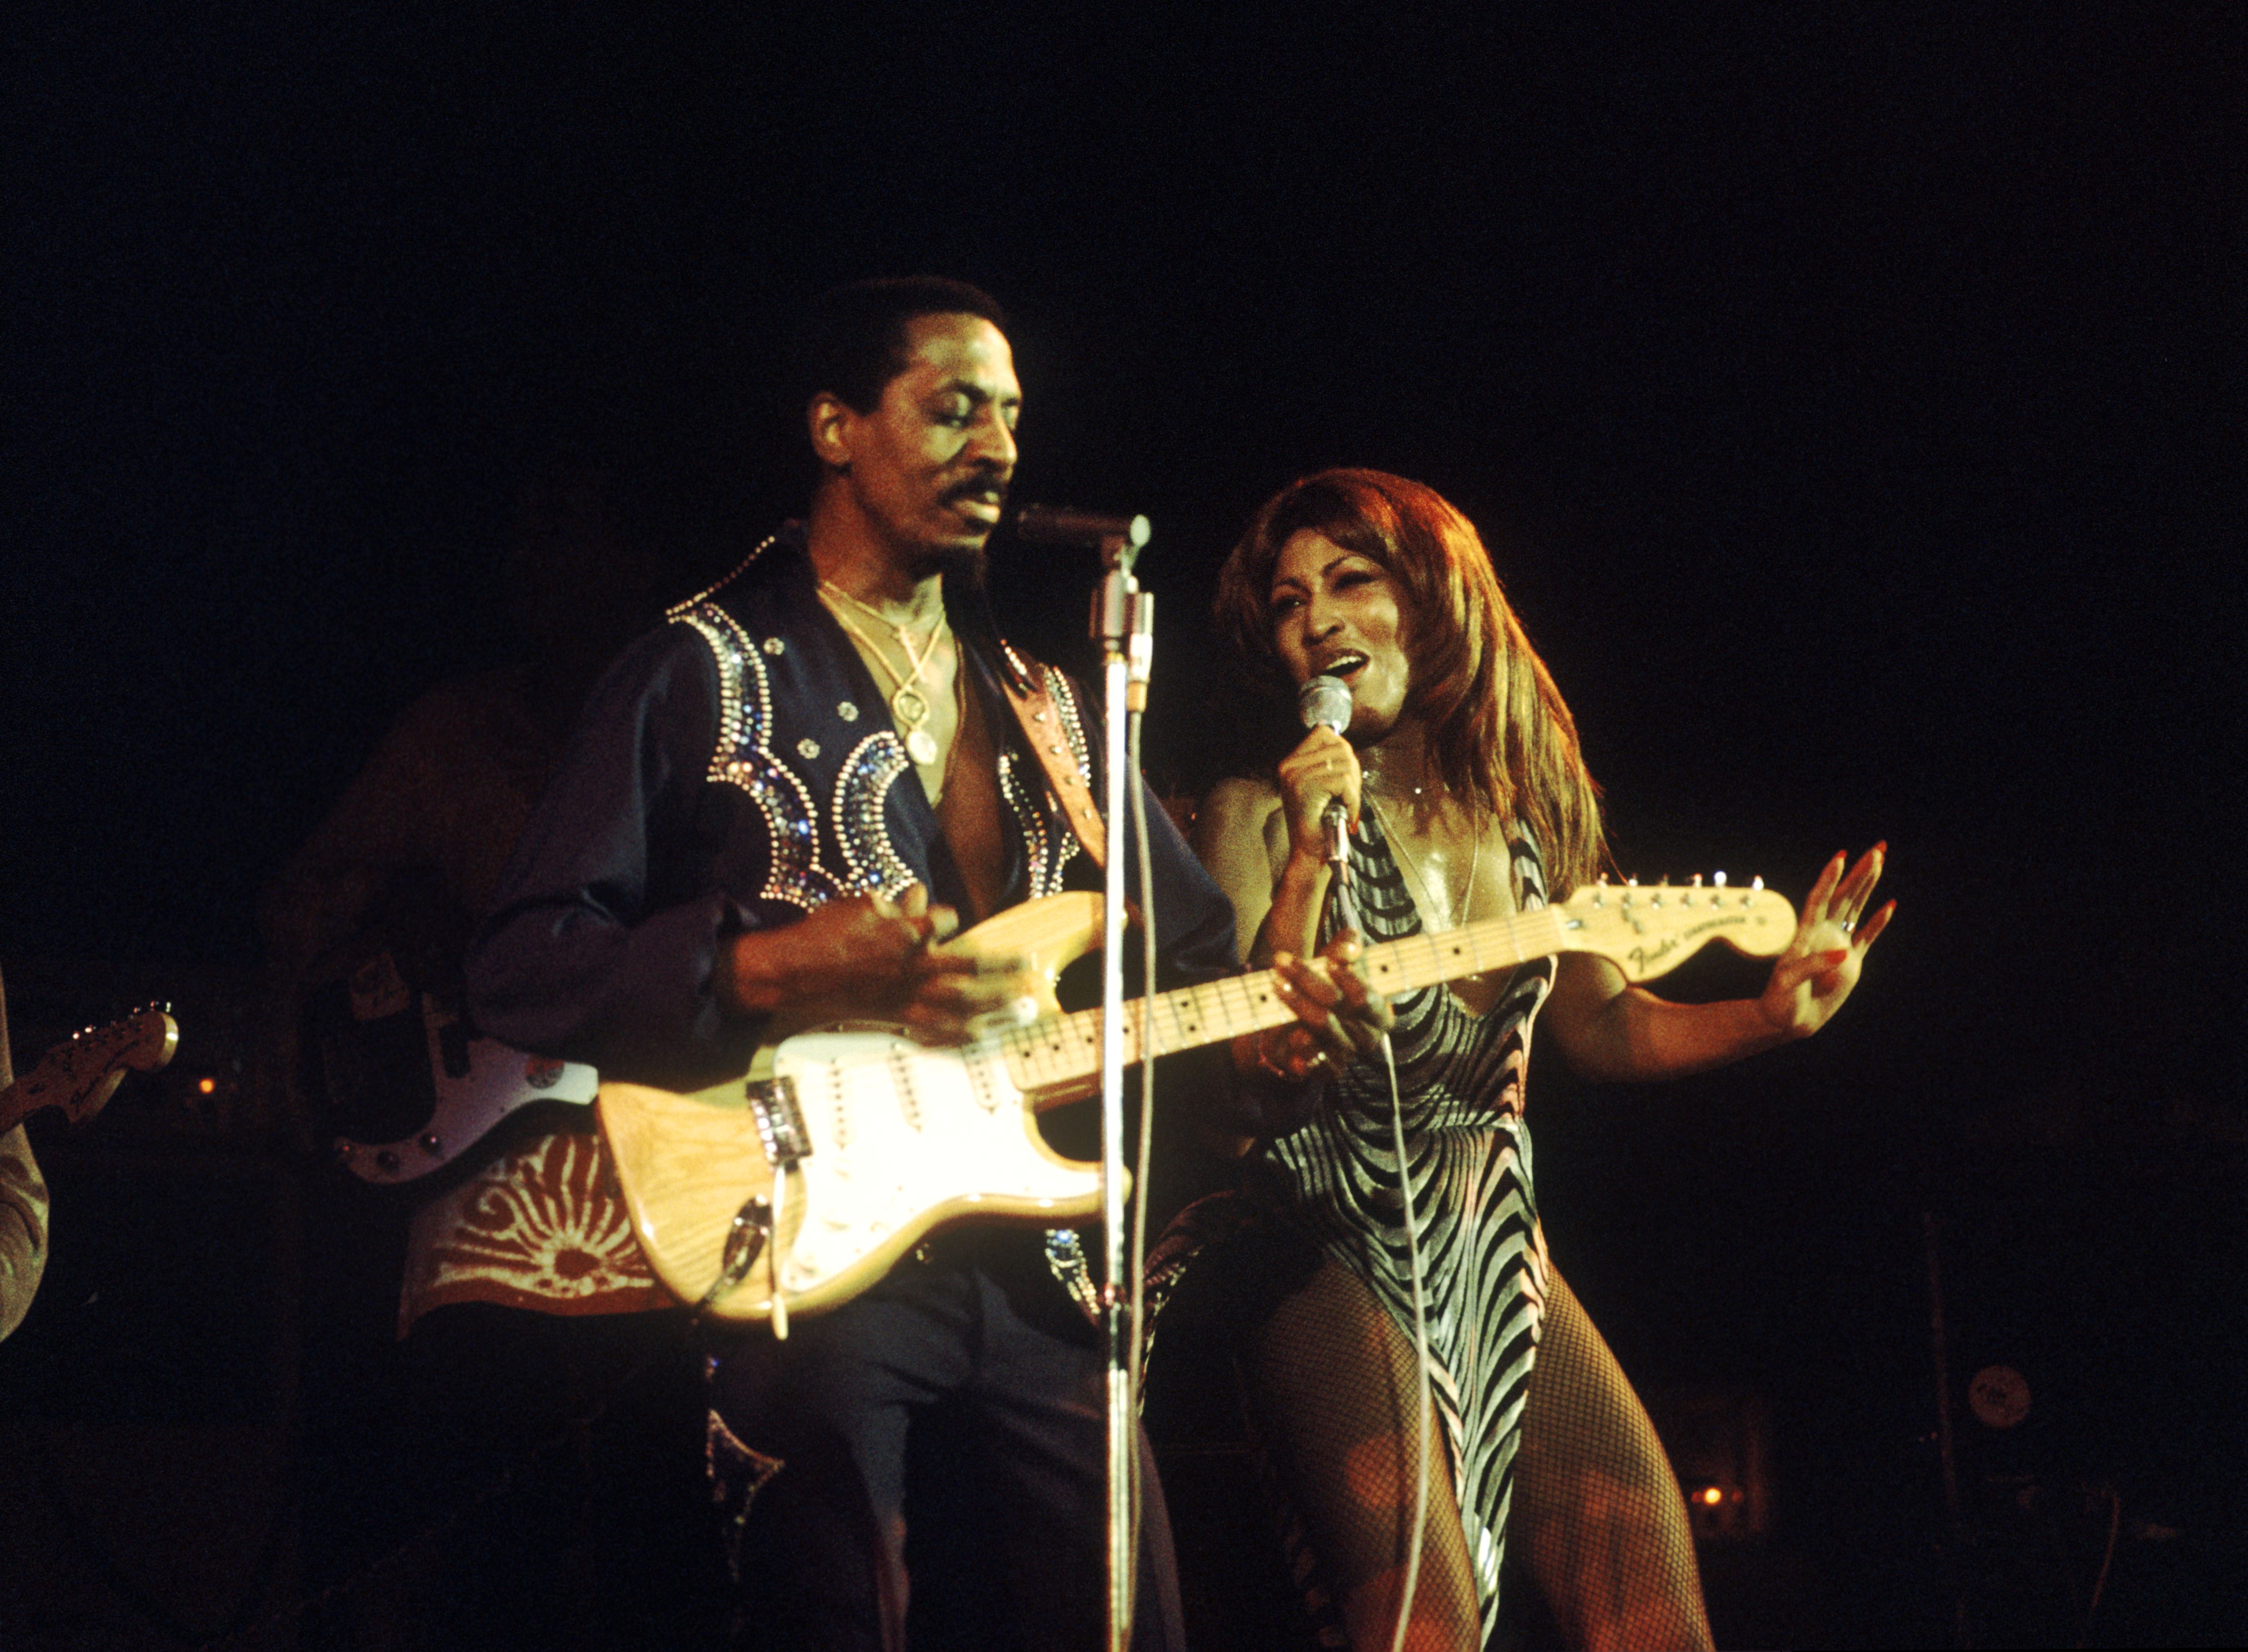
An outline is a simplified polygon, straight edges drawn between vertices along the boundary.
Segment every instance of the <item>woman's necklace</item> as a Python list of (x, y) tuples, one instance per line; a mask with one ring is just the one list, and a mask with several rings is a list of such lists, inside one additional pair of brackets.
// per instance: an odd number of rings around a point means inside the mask
[(910, 675), (901, 674), (877, 644), (843, 610), (829, 603), (831, 612), (897, 684), (888, 701), (894, 722), (902, 730), (907, 752), (917, 765), (926, 766), (935, 762), (939, 752), (935, 738), (924, 726), (932, 707), (920, 687), (947, 627), (942, 613), (929, 632), (927, 646), (916, 655), (909, 627), (890, 620), (874, 608), (823, 579), (819, 582), (822, 592), (862, 610), (892, 631), (911, 668)]
[(1441, 932), (1434, 920), (1446, 919), (1441, 929), (1456, 929), (1464, 923), (1472, 901), (1480, 855), (1480, 831), (1475, 829), (1472, 812), (1470, 817), (1472, 847), (1466, 882), (1456, 908), (1449, 899), (1440, 907), (1434, 899), (1434, 893), (1421, 868), (1370, 789), (1365, 794), (1367, 805), (1372, 808), (1396, 860), (1414, 888), (1432, 932)]

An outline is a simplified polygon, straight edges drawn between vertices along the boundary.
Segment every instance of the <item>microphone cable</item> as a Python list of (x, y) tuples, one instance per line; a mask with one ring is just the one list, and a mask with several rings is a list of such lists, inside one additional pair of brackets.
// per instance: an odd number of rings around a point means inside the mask
[[(1414, 1517), (1402, 1577), (1398, 1614), (1391, 1652), (1404, 1652), (1424, 1546), (1433, 1449), (1433, 1379), (1426, 1308), (1426, 1282), (1402, 1114), (1402, 1092), (1391, 1037), (1385, 1031), (1380, 1043), (1390, 1093), (1392, 1136), (1400, 1179), (1401, 1214), (1406, 1237), (1414, 1314), (1416, 1395), (1418, 1399), (1417, 1449), (1420, 1472), (1416, 1479)], [(1329, 933), (1339, 934), (1345, 928), (1358, 931), (1357, 914), (1348, 890), (1348, 862), (1346, 855), (1335, 864), (1327, 892)]]
[(1402, 1212), (1407, 1242), (1414, 1313), (1420, 1471), (1416, 1478), (1414, 1521), (1404, 1567), (1397, 1621), (1391, 1652), (1404, 1652), (1425, 1538), (1433, 1443), (1433, 1388), (1425, 1296), (1425, 1278), (1402, 1118), (1402, 1094), (1390, 1036), (1384, 1032), (1381, 1044), (1390, 1089), (1393, 1141), (1399, 1164)]

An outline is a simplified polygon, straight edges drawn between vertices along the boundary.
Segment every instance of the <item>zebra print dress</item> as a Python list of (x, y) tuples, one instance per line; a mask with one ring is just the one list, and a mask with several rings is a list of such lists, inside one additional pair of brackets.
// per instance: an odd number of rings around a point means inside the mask
[[(1423, 1267), (1435, 1402), (1453, 1472), (1486, 1643), (1495, 1630), (1514, 1460), (1544, 1304), (1546, 1264), (1532, 1185), (1531, 1139), (1524, 1119), (1525, 1077), (1533, 1019), (1553, 981), (1551, 958), (1520, 967), (1492, 1008), (1477, 1017), (1442, 985), (1395, 998), (1393, 1035), (1413, 1203)], [(1410, 1341), (1414, 1325), (1410, 1265), (1402, 1213), (1387, 1071), (1378, 1060), (1360, 1060), (1333, 1085), (1306, 1125), (1262, 1148), (1250, 1195), (1219, 1195), (1184, 1212), (1149, 1262), (1149, 1293), (1159, 1306), (1203, 1250), (1218, 1251), (1271, 1203), (1327, 1257), (1363, 1279)], [(1399, 867), (1369, 809), (1351, 851), (1354, 890), (1367, 940), (1378, 943), (1416, 934), (1423, 928)], [(1545, 905), (1543, 867), (1533, 844), (1518, 834), (1509, 846), (1523, 909)], [(1289, 1547), (1315, 1619), (1328, 1615), (1313, 1557), (1300, 1552), (1303, 1532), (1292, 1518)]]
[[(1524, 1115), (1525, 1072), (1533, 1020), (1553, 980), (1552, 958), (1519, 968), (1496, 1004), (1479, 1018), (1443, 985), (1397, 998), (1393, 1034), (1413, 1205), (1420, 1240), (1436, 1410), (1446, 1436), (1487, 1639), (1495, 1623), (1513, 1463), (1542, 1312), (1546, 1263), (1532, 1185), (1531, 1139)], [(1292, 1189), (1295, 1210), (1329, 1257), (1363, 1278), (1409, 1339), (1414, 1323), (1409, 1253), (1402, 1217), (1388, 1075), (1381, 1062), (1360, 1060), (1347, 1070), (1305, 1128), (1271, 1144), (1267, 1155)], [(1370, 809), (1351, 853), (1354, 891), (1367, 941), (1379, 943), (1421, 933), (1422, 925), (1395, 860)], [(1509, 843), (1523, 909), (1546, 904), (1542, 863), (1526, 837)]]

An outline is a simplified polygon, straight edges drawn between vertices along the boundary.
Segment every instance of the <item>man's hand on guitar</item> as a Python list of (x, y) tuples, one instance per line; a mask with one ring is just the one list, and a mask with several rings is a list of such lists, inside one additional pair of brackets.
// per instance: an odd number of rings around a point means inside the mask
[(1316, 958), (1305, 959), (1283, 952), (1274, 956), (1272, 972), (1276, 990), (1299, 1018), (1294, 1025), (1258, 1034), (1251, 1052), (1257, 1065), (1271, 1075), (1300, 1081), (1322, 1070), (1338, 1071), (1359, 1055), (1373, 1053), (1395, 1020), (1385, 997), (1371, 987), (1359, 964), (1364, 948), (1356, 935), (1346, 932), (1334, 937)]
[(875, 892), (829, 901), (793, 924), (736, 936), (723, 956), (718, 992), (738, 1013), (895, 1020), (923, 1043), (965, 1043), (981, 1017), (1008, 1016), (1032, 991), (1022, 962), (943, 945), (958, 929), (957, 915), (949, 907), (931, 905), (926, 887), (915, 882), (893, 901)]

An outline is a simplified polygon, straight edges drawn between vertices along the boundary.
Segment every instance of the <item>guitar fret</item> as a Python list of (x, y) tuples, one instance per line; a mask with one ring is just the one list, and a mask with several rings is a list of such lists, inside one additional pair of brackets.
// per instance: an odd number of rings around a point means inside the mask
[[(1426, 932), (1367, 949), (1361, 963), (1376, 990), (1395, 997), (1469, 975), (1515, 965), (1560, 949), (1561, 934), (1556, 912), (1546, 908), (1435, 933)], [(1295, 1017), (1274, 989), (1271, 971), (1263, 970), (1157, 993), (1154, 1016), (1155, 1052), (1158, 1056), (1282, 1025)], [(1079, 1079), (1099, 1069), (1101, 1055), (1100, 1011), (1095, 1007), (1004, 1035), (1000, 1040), (1011, 1075), (1020, 1088), (1033, 1089)], [(1127, 1004), (1122, 1041), (1127, 1065), (1141, 1059), (1144, 1006), (1135, 999)]]

